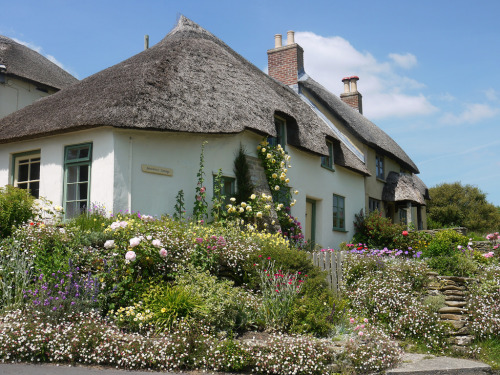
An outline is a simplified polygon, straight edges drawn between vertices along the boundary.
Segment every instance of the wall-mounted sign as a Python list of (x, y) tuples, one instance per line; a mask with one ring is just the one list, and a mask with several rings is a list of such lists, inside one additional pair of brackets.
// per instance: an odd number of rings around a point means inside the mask
[(169, 168), (165, 168), (157, 166), (143, 164), (142, 163), (141, 168), (143, 172), (148, 173), (156, 174), (168, 176), (173, 176), (173, 170)]

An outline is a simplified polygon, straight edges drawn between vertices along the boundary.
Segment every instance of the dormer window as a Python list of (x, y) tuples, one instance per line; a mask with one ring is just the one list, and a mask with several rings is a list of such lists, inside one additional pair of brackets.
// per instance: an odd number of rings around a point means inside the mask
[(268, 141), (271, 146), (276, 146), (279, 144), (281, 145), (283, 149), (285, 149), (286, 141), (286, 121), (283, 119), (279, 117), (275, 117), (275, 125), (277, 136), (275, 137), (268, 137)]
[(321, 166), (329, 169), (333, 169), (333, 143), (329, 141), (326, 141), (327, 146), (328, 150), (328, 156), (321, 156)]
[(376, 155), (376, 177), (379, 179), (383, 180), (385, 179), (384, 162), (384, 157), (379, 155)]

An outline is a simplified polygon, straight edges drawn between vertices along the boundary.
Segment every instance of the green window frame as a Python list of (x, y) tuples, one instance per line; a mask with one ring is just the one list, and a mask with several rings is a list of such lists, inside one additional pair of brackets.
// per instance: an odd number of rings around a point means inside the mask
[[(224, 197), (224, 202), (226, 205), (230, 203), (230, 198), (235, 195), (236, 189), (236, 180), (234, 177), (222, 176), (221, 180), (222, 186), (221, 195), (225, 196)], [(216, 181), (216, 175), (214, 175), (213, 178), (213, 191), (216, 192), (217, 190), (217, 186), (215, 185)]]
[(277, 136), (275, 137), (268, 137), (268, 142), (270, 146), (277, 146), (279, 143), (283, 149), (285, 149), (286, 141), (286, 121), (283, 119), (279, 117), (275, 117), (274, 119)]
[(74, 218), (86, 210), (90, 205), (90, 184), (92, 157), (92, 143), (85, 143), (76, 145), (66, 146), (64, 152), (64, 198), (63, 203), (65, 210), (65, 215), (66, 219)]
[(376, 210), (379, 212), (381, 212), (381, 201), (370, 197), (369, 200), (369, 212), (372, 212)]
[(384, 156), (376, 155), (376, 178), (384, 180), (385, 178), (384, 158)]
[(326, 141), (327, 146), (329, 155), (327, 156), (321, 156), (321, 166), (326, 168), (329, 169), (333, 170), (333, 143), (329, 141)]
[(338, 230), (345, 231), (345, 197), (334, 194), (333, 197), (333, 228), (334, 230)]
[(19, 188), (28, 190), (32, 196), (39, 199), (40, 177), (41, 153), (39, 149), (32, 151), (14, 154), (12, 158), (12, 174), (11, 179), (12, 185)]

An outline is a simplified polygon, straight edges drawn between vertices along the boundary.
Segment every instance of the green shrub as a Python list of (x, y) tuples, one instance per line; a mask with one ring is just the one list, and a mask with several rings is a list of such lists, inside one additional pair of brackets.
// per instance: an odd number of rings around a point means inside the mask
[(209, 271), (203, 271), (194, 267), (190, 266), (187, 270), (179, 274), (176, 280), (177, 285), (183, 289), (195, 295), (202, 301), (204, 305), (201, 318), (216, 330), (237, 330), (246, 327), (256, 307), (251, 295), (239, 287), (235, 287), (233, 282), (228, 280), (219, 280), (216, 276), (210, 275)]
[(6, 186), (0, 189), (0, 238), (4, 238), (10, 236), (12, 232), (12, 228), (18, 226), (34, 217), (33, 209), (34, 197), (26, 190), (10, 186)]
[(436, 272), (440, 275), (445, 276), (452, 276), (471, 277), (475, 275), (478, 270), (478, 266), (472, 259), (461, 253), (456, 253), (449, 256), (436, 256), (428, 259), (427, 262), (430, 268)]
[(461, 234), (451, 229), (441, 231), (437, 232), (434, 236), (426, 250), (424, 250), (423, 255), (426, 257), (442, 256), (451, 255), (457, 251), (457, 247), (460, 246), (466, 249), (468, 242), (468, 238)]
[(152, 314), (151, 321), (156, 331), (161, 332), (167, 331), (180, 321), (188, 321), (194, 316), (201, 313), (202, 315), (206, 314), (204, 302), (199, 296), (193, 293), (189, 289), (178, 285), (158, 284), (151, 281), (149, 290), (143, 296), (143, 301), (144, 311)]
[(353, 238), (353, 243), (360, 243), (365, 244), (370, 248), (382, 248), (386, 247), (393, 250), (395, 247), (394, 238), (407, 228), (402, 225), (392, 223), (390, 218), (384, 218), (379, 211), (376, 210), (367, 215), (363, 215), (363, 211), (356, 215), (354, 224), (355, 230), (355, 234)]

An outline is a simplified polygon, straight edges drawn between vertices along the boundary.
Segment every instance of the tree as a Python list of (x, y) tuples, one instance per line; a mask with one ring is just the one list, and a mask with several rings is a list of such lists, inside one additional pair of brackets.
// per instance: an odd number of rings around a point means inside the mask
[(500, 229), (500, 213), (497, 207), (486, 201), (486, 195), (478, 187), (471, 185), (467, 185), (463, 186), (460, 182), (453, 183), (444, 183), (428, 189), (431, 199), (427, 205), (427, 211), (428, 225), (429, 229), (456, 226), (462, 226), (468, 228), (468, 230), (481, 233)]

